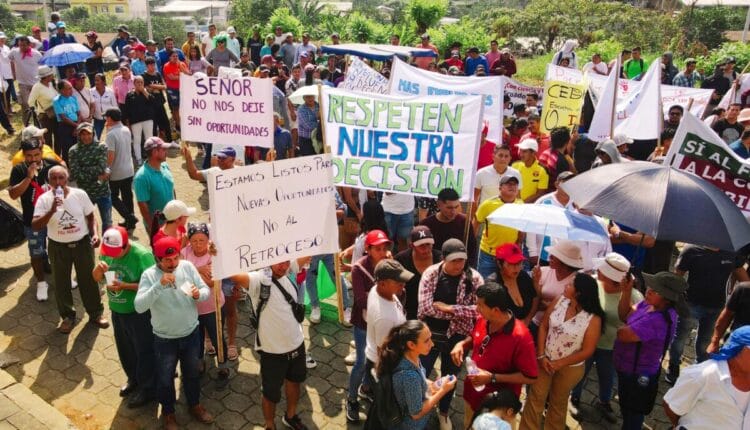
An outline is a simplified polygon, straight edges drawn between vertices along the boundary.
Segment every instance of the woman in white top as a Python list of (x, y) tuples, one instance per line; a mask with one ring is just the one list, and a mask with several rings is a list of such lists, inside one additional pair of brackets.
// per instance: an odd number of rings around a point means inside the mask
[(101, 139), (101, 135), (105, 125), (104, 113), (110, 109), (119, 109), (114, 92), (112, 89), (106, 86), (106, 75), (99, 73), (94, 76), (94, 86), (90, 91), (93, 107), (93, 111), (92, 113), (95, 131), (97, 139)]
[(28, 105), (35, 110), (37, 119), (41, 128), (46, 129), (45, 136), (45, 143), (50, 146), (54, 147), (53, 137), (56, 131), (57, 125), (56, 117), (52, 106), (55, 98), (58, 94), (53, 83), (54, 77), (54, 70), (46, 65), (38, 67), (39, 81), (33, 85), (28, 98)]
[(546, 402), (548, 405), (544, 425), (545, 429), (565, 429), (568, 398), (572, 389), (583, 377), (585, 360), (593, 354), (600, 336), (604, 330), (605, 316), (599, 302), (597, 282), (590, 276), (580, 273), (575, 276), (574, 281), (566, 286), (563, 294), (545, 312), (539, 331), (537, 342), (539, 373), (537, 381), (531, 386), (521, 420), (520, 430), (536, 430), (541, 428), (542, 416)]

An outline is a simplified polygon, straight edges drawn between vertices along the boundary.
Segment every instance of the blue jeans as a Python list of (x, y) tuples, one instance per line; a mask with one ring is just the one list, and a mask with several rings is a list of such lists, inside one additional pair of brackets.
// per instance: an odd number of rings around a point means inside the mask
[(579, 383), (575, 386), (571, 394), (571, 397), (580, 399), (586, 381), (586, 377), (595, 362), (599, 384), (599, 401), (602, 403), (608, 403), (611, 399), (616, 374), (613, 362), (613, 350), (606, 350), (597, 348), (592, 357), (585, 361), (585, 372), (583, 377)]
[[(454, 346), (467, 337), (460, 334), (455, 334), (445, 342), (440, 342), (435, 344), (429, 353), (425, 356), (420, 357), (421, 363), (425, 370), (425, 374), (429, 377), (434, 367), (436, 361), (439, 355), (441, 361), (440, 376), (453, 375), (457, 377), (461, 367), (455, 365), (452, 360), (450, 354)], [(439, 411), (444, 414), (449, 411), (455, 388), (443, 397), (439, 403)]]
[(174, 406), (176, 399), (174, 376), (178, 359), (180, 363), (183, 387), (188, 406), (192, 407), (199, 404), (200, 392), (199, 356), (200, 350), (200, 337), (198, 327), (192, 333), (184, 337), (175, 339), (167, 339), (154, 335), (154, 347), (156, 358), (157, 398), (162, 407), (162, 414), (171, 414), (175, 412)]
[(402, 214), (396, 214), (385, 212), (385, 220), (388, 231), (389, 237), (395, 244), (399, 238), (405, 240), (410, 237), (411, 231), (414, 225), (414, 216), (413, 212)]
[(30, 256), (32, 258), (47, 258), (47, 228), (37, 231), (33, 230), (30, 226), (24, 226), (24, 234), (26, 238)]
[[(301, 285), (298, 288), (298, 303), (304, 303), (304, 291), (306, 290), (312, 307), (318, 307), (320, 306), (317, 288), (317, 281), (319, 262), (322, 261), (328, 271), (330, 278), (334, 280), (335, 272), (333, 254), (323, 254), (313, 256), (311, 260), (309, 269), (307, 270), (303, 289)], [(342, 275), (342, 298), (344, 309), (350, 308), (351, 304), (343, 274)]]
[(96, 138), (100, 140), (106, 122), (104, 119), (100, 120), (94, 118), (93, 120), (93, 124)]
[(353, 329), (353, 335), (355, 343), (356, 359), (351, 371), (348, 392), (348, 400), (356, 401), (358, 397), (357, 393), (359, 386), (370, 387), (372, 386), (372, 376), (366, 372), (366, 359), (365, 354), (367, 329), (362, 329), (355, 326)]
[(495, 256), (480, 250), (478, 259), (477, 270), (483, 278), (486, 278), (497, 271), (497, 264)]
[(110, 227), (112, 226), (112, 202), (111, 193), (106, 195), (98, 198), (93, 202), (98, 207), (100, 215), (102, 222), (102, 232), (106, 231)]
[(670, 375), (679, 376), (681, 358), (684, 350), (685, 343), (693, 328), (698, 327), (697, 336), (695, 342), (695, 356), (698, 363), (706, 361), (709, 357), (705, 350), (710, 342), (714, 327), (722, 308), (711, 308), (691, 303), (688, 303), (690, 314), (690, 318), (679, 318), (678, 320), (676, 336), (669, 349), (670, 362), (669, 365), (669, 371)]
[(139, 389), (151, 393), (154, 388), (154, 372), (155, 368), (154, 337), (150, 320), (151, 316), (149, 311), (141, 314), (135, 312), (127, 314), (112, 312), (111, 316), (117, 350), (120, 361), (129, 383), (134, 383), (138, 385)]

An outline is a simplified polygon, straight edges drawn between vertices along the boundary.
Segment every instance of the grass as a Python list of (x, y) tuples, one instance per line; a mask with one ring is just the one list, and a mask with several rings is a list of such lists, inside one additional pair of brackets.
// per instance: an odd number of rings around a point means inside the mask
[(548, 54), (529, 58), (516, 58), (517, 73), (512, 78), (527, 85), (539, 86), (543, 86), (547, 63), (551, 62), (552, 54)]

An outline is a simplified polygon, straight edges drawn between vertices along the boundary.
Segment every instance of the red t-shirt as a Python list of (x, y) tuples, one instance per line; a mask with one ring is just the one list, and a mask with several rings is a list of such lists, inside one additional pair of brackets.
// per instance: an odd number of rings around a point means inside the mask
[[(181, 244), (183, 244), (183, 242), (186, 238), (187, 232), (185, 227), (178, 226), (177, 231), (178, 236), (176, 237)], [(164, 230), (163, 225), (154, 235), (154, 236), (151, 242), (155, 244), (160, 238), (168, 237)]]
[(540, 133), (541, 134), (534, 134), (529, 132), (521, 137), (520, 141), (523, 141), (524, 139), (531, 138), (537, 140), (538, 144), (538, 148), (537, 155), (542, 153), (550, 147), (550, 141), (549, 135), (544, 134)]
[(167, 77), (171, 74), (177, 74), (179, 77), (180, 69), (180, 63), (174, 64), (168, 61), (163, 67), (163, 75), (166, 87), (175, 90), (179, 90), (180, 86), (180, 82), (179, 78), (175, 80), (174, 79), (170, 79)]
[(480, 146), (479, 151), (477, 166), (477, 170), (487, 166), (493, 164), (493, 155), (495, 147), (495, 144), (489, 141), (485, 141), (484, 145)]
[[(490, 336), (490, 341), (484, 349), (483, 354), (479, 354), (482, 342), (487, 333), (487, 322), (479, 315), (472, 336), (473, 345), (472, 357), (479, 368), (495, 374), (520, 372), (527, 377), (535, 379), (538, 375), (538, 371), (534, 341), (526, 325), (521, 321), (514, 318), (501, 329)], [(477, 410), (486, 395), (502, 388), (509, 388), (519, 397), (521, 390), (521, 384), (494, 384), (488, 383), (481, 392), (475, 391), (470, 381), (467, 377), (464, 382), (464, 388), (463, 397), (470, 405), (473, 410)]]

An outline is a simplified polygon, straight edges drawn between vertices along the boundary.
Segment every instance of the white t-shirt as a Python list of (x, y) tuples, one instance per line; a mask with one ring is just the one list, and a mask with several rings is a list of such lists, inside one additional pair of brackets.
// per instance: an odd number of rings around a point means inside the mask
[[(545, 267), (541, 267), (541, 276), (540, 280), (541, 292), (541, 300), (547, 304), (547, 306), (551, 306), (555, 299), (556, 299), (562, 295), (567, 284), (572, 282), (577, 272), (575, 272), (559, 281), (556, 276), (555, 271), (548, 266)], [(538, 325), (540, 325), (545, 311), (541, 310), (537, 312), (533, 318), (533, 322)]]
[(413, 195), (392, 193), (384, 193), (381, 202), (384, 212), (398, 215), (407, 214), (413, 212), (415, 207), (415, 200)]
[(508, 166), (506, 170), (503, 174), (499, 174), (492, 164), (478, 170), (476, 174), (475, 189), (480, 189), (480, 198), (478, 204), (480, 204), (486, 200), (499, 196), (499, 186), (501, 177), (506, 174), (511, 175), (517, 178), (519, 182), (518, 190), (520, 191), (522, 186), (522, 180), (520, 172), (515, 168)]
[(0, 77), (3, 79), (13, 79), (13, 77), (9, 55), (10, 55), (10, 49), (7, 45), (3, 45), (0, 49)]
[[(254, 307), (258, 306), (260, 299), (261, 283), (270, 284), (270, 295), (261, 314), (259, 323), (258, 334), (260, 345), (256, 344), (256, 350), (274, 354), (281, 354), (291, 352), (298, 348), (304, 341), (304, 337), (301, 324), (295, 318), (291, 307), (277, 286), (272, 283), (270, 276), (262, 271), (248, 272), (249, 278), (249, 286), (248, 291)], [(288, 277), (284, 276), (276, 281), (296, 300), (297, 294), (297, 289)], [(292, 262), (292, 274), (298, 271), (296, 262)]]
[(78, 102), (79, 110), (79, 118), (86, 119), (90, 118), (91, 114), (90, 104), (94, 101), (90, 91), (88, 87), (84, 86), (84, 88), (80, 90), (73, 89), (73, 94)]
[(39, 62), (43, 56), (36, 49), (32, 49), (29, 55), (24, 57), (23, 53), (20, 50), (20, 48), (12, 48), (9, 56), (10, 60), (15, 63), (16, 79), (19, 84), (33, 86), (38, 80), (38, 72)]
[[(86, 216), (92, 214), (94, 210), (94, 206), (86, 193), (82, 190), (68, 186), (68, 192), (63, 201), (63, 209), (55, 212), (52, 216), (47, 226), (47, 234), (50, 239), (56, 242), (65, 243), (69, 243), (76, 242), (84, 238), (89, 232), (86, 220)], [(36, 204), (33, 217), (42, 216), (48, 212), (54, 203), (54, 190), (49, 190), (40, 196)]]
[(213, 37), (210, 36), (210, 34), (205, 34), (201, 41), (201, 43), (206, 45), (205, 52), (203, 53), (204, 57), (208, 55), (215, 47), (215, 43)]
[(599, 62), (598, 64), (594, 64), (593, 62), (589, 62), (584, 65), (582, 72), (586, 73), (588, 71), (599, 74), (604, 75), (608, 75), (608, 68), (607, 64), (603, 62)]
[(377, 364), (377, 348), (385, 339), (392, 328), (401, 324), (406, 321), (404, 310), (399, 300), (394, 297), (392, 301), (385, 299), (377, 293), (377, 287), (372, 287), (368, 294), (366, 319), (367, 325), (366, 347), (365, 352), (366, 358)]

